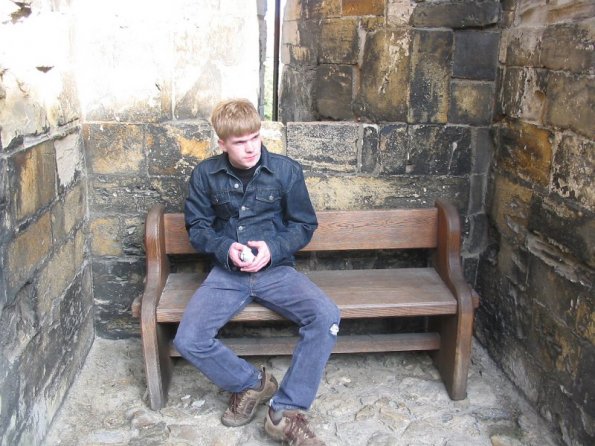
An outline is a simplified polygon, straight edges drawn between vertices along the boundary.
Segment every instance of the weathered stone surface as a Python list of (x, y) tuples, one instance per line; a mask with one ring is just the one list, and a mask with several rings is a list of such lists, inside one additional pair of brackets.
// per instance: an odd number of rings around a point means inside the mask
[(82, 143), (79, 128), (75, 132), (54, 141), (54, 146), (56, 154), (56, 160), (59, 185), (63, 188), (67, 187), (79, 178), (83, 169), (83, 164)]
[(52, 232), (53, 240), (58, 243), (65, 239), (74, 228), (82, 224), (85, 219), (87, 208), (85, 191), (83, 183), (79, 182), (67, 192), (63, 200), (58, 201), (53, 208), (51, 213), (52, 227)]
[(382, 173), (391, 175), (409, 173), (410, 169), (407, 163), (410, 146), (409, 135), (409, 129), (407, 124), (392, 124), (382, 125), (379, 130), (378, 135), (379, 140), (376, 158), (378, 160), (377, 165)]
[(383, 15), (385, 7), (384, 0), (369, 0), (365, 1), (357, 0), (342, 0), (342, 16), (354, 16), (377, 15)]
[(151, 178), (113, 177), (101, 177), (90, 178), (89, 199), (89, 205), (94, 212), (109, 212), (127, 214), (145, 214), (154, 203), (163, 203), (170, 212), (180, 212), (183, 208), (183, 203), (187, 194), (187, 178)]
[(450, 105), (448, 115), (448, 120), (450, 123), (475, 125), (490, 125), (492, 118), (492, 107), (495, 90), (494, 83), (454, 80), (451, 82)]
[(122, 258), (111, 261), (102, 261), (97, 259), (93, 261), (93, 286), (95, 298), (95, 318), (96, 330), (100, 336), (113, 339), (138, 335), (138, 321), (132, 318), (130, 311), (131, 302), (143, 291), (143, 279), (145, 275), (145, 267), (143, 259), (126, 259)]
[(40, 144), (28, 150), (15, 154), (12, 160), (16, 180), (15, 189), (15, 217), (19, 220), (29, 217), (39, 209), (48, 205), (56, 197), (56, 163), (54, 147), (51, 141)]
[(344, 172), (355, 172), (358, 167), (357, 161), (359, 134), (359, 125), (352, 123), (287, 123), (287, 154), (302, 164), (305, 170)]
[(549, 73), (547, 86), (545, 122), (550, 125), (564, 129), (569, 128), (592, 139), (595, 139), (595, 107), (593, 107), (592, 99), (595, 95), (595, 81), (589, 76), (572, 75), (557, 71)]
[(479, 2), (471, 0), (455, 1), (457, 0), (448, 0), (443, 2), (425, 2), (417, 4), (412, 16), (411, 22), (414, 26), (459, 28), (488, 26), (498, 22), (500, 11), (500, 2), (494, 0), (490, 0)]
[(595, 56), (593, 50), (593, 46), (595, 43), (595, 17), (590, 20), (580, 23), (571, 23), (563, 24), (547, 27), (544, 31), (542, 40), (540, 61), (543, 66), (552, 70), (563, 70), (575, 73), (587, 73), (593, 70), (595, 63)]
[(546, 97), (548, 78), (548, 71), (510, 67), (504, 71), (501, 83), (498, 103), (499, 114), (506, 115), (514, 118), (518, 118), (532, 122), (541, 123), (543, 119), (544, 111), (546, 104)]
[(89, 167), (92, 172), (98, 174), (138, 174), (145, 165), (143, 149), (145, 129), (143, 125), (111, 123), (103, 123), (101, 124), (84, 124), (83, 129), (83, 136)]
[(50, 213), (44, 213), (37, 221), (33, 223), (17, 235), (8, 245), (7, 260), (6, 268), (7, 272), (6, 276), (9, 287), (14, 288), (31, 277), (31, 275), (48, 253), (52, 246), (52, 236), (50, 217)]
[(118, 239), (119, 231), (119, 219), (116, 217), (102, 217), (94, 219), (90, 222), (89, 228), (91, 237), (91, 251), (94, 256), (120, 256), (123, 254), (120, 240)]
[(591, 140), (569, 133), (565, 133), (558, 145), (553, 161), (553, 166), (552, 189), (562, 196), (575, 200), (585, 206), (592, 211), (595, 211), (595, 189), (594, 185), (595, 171), (595, 142)]
[(409, 24), (411, 17), (417, 2), (413, 0), (388, 0), (386, 8), (387, 12), (386, 17), (387, 24), (391, 26), (401, 26)]
[(497, 160), (498, 168), (526, 180), (544, 186), (548, 186), (550, 177), (552, 161), (552, 144), (553, 136), (551, 132), (546, 129), (522, 122), (513, 122), (499, 128)]
[(409, 99), (409, 79), (410, 55), (409, 50), (411, 38), (410, 32), (405, 28), (387, 31), (378, 31), (368, 36), (365, 43), (363, 61), (360, 74), (361, 85), (355, 109), (356, 115), (363, 116), (374, 121), (406, 121)]
[(306, 70), (294, 69), (289, 66), (285, 66), (283, 71), (281, 91), (279, 102), (279, 116), (283, 123), (316, 120), (316, 109), (314, 101), (315, 97), (315, 72), (312, 70)]
[(330, 209), (361, 209), (410, 207), (430, 207), (434, 205), (435, 198), (441, 197), (451, 201), (460, 209), (465, 209), (468, 199), (468, 181), (463, 178), (442, 177), (439, 181), (434, 177), (419, 176), (374, 178), (358, 176), (339, 177), (334, 176), (307, 178), (307, 184), (315, 209), (319, 210)]
[(447, 122), (449, 98), (449, 84), (451, 75), (450, 68), (452, 57), (453, 34), (449, 31), (436, 31), (414, 30), (413, 37), (411, 62), (412, 72), (408, 119), (409, 123), (443, 123)]
[[(9, 212), (10, 198), (8, 185), (9, 185), (8, 173), (7, 168), (7, 162), (4, 158), (0, 158), (0, 233), (5, 234), (5, 230), (8, 226), (10, 221)], [(0, 235), (0, 241), (4, 238)]]
[(486, 80), (493, 81), (495, 77), (498, 60), (498, 53), (500, 37), (500, 33), (496, 32), (472, 31), (456, 31), (454, 43), (453, 73), (454, 77), (478, 80)]
[(506, 29), (502, 32), (502, 37), (500, 45), (500, 61), (510, 67), (514, 66), (521, 67), (538, 67), (541, 51), (541, 47), (544, 28), (538, 27), (514, 27)]
[(286, 155), (286, 143), (285, 126), (281, 122), (271, 121), (263, 121), (262, 124), (260, 133), (262, 138), (263, 143), (270, 152)]
[(324, 119), (347, 120), (353, 118), (353, 112), (351, 111), (353, 80), (353, 68), (348, 65), (322, 65), (317, 68), (316, 75), (316, 94), (315, 99), (319, 116)]
[(284, 21), (303, 19), (315, 19), (333, 17), (337, 17), (341, 15), (341, 0), (289, 0), (286, 5)]
[(355, 64), (358, 60), (359, 45), (358, 26), (358, 21), (355, 19), (334, 19), (322, 21), (321, 26), (318, 55), (319, 63)]
[(362, 164), (361, 171), (365, 173), (374, 173), (380, 164), (380, 159), (378, 147), (379, 147), (379, 128), (375, 125), (364, 125), (363, 128), (362, 155)]
[(490, 167), (492, 158), (495, 150), (493, 136), (491, 130), (488, 128), (475, 128), (471, 130), (472, 140), (472, 174), (487, 174)]
[(508, 239), (522, 244), (525, 238), (531, 202), (533, 193), (531, 189), (517, 184), (502, 176), (498, 176), (495, 181), (493, 192), (491, 208), (490, 213), (500, 234)]
[(533, 25), (552, 24), (560, 22), (577, 22), (586, 19), (592, 18), (595, 13), (595, 7), (589, 0), (579, 0), (561, 4), (548, 2), (547, 0), (526, 0), (517, 5), (516, 18), (517, 25)]
[(479, 175), (473, 174), (475, 175), (470, 175), (470, 194), (468, 213), (470, 215), (481, 213), (485, 212), (485, 200), (487, 188), (487, 177), (481, 174)]
[(214, 131), (206, 121), (191, 122), (181, 121), (159, 124), (154, 124), (147, 126), (146, 142), (148, 161), (148, 170), (151, 175), (189, 176), (195, 166), (202, 160), (213, 154), (213, 150), (216, 146)]
[(418, 125), (409, 127), (410, 145), (407, 157), (407, 173), (413, 174), (448, 175), (467, 175), (471, 170), (471, 135), (469, 127), (460, 126)]
[(318, 55), (321, 27), (318, 21), (303, 21), (299, 22), (284, 22), (283, 29), (281, 47), (281, 63), (292, 66), (296, 69), (306, 66), (312, 66), (316, 64), (318, 59)]

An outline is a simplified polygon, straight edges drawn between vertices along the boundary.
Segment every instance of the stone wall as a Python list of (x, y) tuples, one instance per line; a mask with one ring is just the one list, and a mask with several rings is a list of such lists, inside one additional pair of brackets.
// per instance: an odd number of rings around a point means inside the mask
[(503, 30), (500, 57), (499, 82), (496, 98), (498, 120), (495, 126), (496, 154), (490, 177), (488, 213), (490, 226), (489, 248), (482, 259), (478, 275), (478, 285), (482, 300), (477, 319), (477, 336), (505, 371), (551, 424), (559, 430), (567, 445), (593, 445), (595, 408), (595, 314), (593, 304), (593, 289), (595, 261), (595, 189), (593, 183), (595, 168), (595, 116), (593, 105), (594, 78), (595, 10), (594, 2), (521, 0), (504, 2)]
[(94, 337), (92, 309), (91, 274), (86, 245), (87, 216), (86, 190), (78, 95), (73, 81), (72, 46), (71, 34), (73, 23), (71, 12), (49, 1), (29, 2), (2, 2), (0, 9), (0, 125), (0, 442), (2, 446), (39, 444), (83, 362)]

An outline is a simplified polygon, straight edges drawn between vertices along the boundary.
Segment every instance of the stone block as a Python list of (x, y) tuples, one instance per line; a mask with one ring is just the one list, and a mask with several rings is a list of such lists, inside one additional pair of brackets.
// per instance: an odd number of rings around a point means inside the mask
[(407, 173), (418, 175), (467, 175), (471, 170), (471, 132), (469, 127), (461, 126), (420, 125), (409, 127), (410, 145), (407, 157)]
[(595, 210), (595, 189), (594, 185), (595, 171), (595, 143), (593, 140), (581, 137), (572, 133), (563, 133), (555, 153), (553, 164), (552, 189), (560, 195), (575, 201), (579, 203), (592, 211)]
[(342, 16), (354, 16), (377, 15), (379, 16), (384, 15), (385, 4), (384, 6), (385, 0), (368, 0), (364, 1), (358, 0), (342, 0)]
[(357, 19), (349, 19), (338, 19), (326, 20), (321, 23), (318, 57), (318, 62), (322, 64), (357, 64), (359, 54), (359, 44), (358, 23)]
[(499, 175), (495, 179), (489, 214), (494, 221), (496, 227), (502, 237), (514, 243), (523, 244), (526, 237), (532, 199), (533, 193), (532, 189), (516, 183), (503, 176)]
[(56, 163), (54, 147), (52, 141), (46, 141), (28, 150), (16, 153), (13, 157), (12, 162), (15, 177), (15, 216), (18, 221), (31, 216), (40, 209), (50, 204), (56, 198)]
[(130, 308), (133, 299), (143, 292), (143, 281), (145, 274), (145, 268), (144, 261), (139, 259), (120, 259), (111, 261), (93, 260), (93, 284), (95, 304), (94, 308), (96, 329), (99, 336), (111, 339), (138, 336), (139, 331), (138, 322), (131, 317)]
[(412, 177), (397, 176), (391, 177), (347, 176), (313, 176), (306, 179), (307, 184), (313, 204), (316, 210), (323, 210), (328, 209), (339, 210), (387, 208), (399, 208), (432, 207), (436, 198), (441, 197), (450, 201), (459, 209), (464, 209), (468, 199), (468, 181), (464, 178), (444, 177), (437, 181), (435, 177), (420, 176)]
[(547, 85), (545, 123), (563, 129), (569, 128), (591, 139), (595, 139), (595, 110), (592, 100), (595, 95), (595, 82), (592, 76), (573, 75), (557, 71), (549, 73)]
[(286, 142), (285, 127), (282, 122), (272, 121), (263, 121), (262, 124), (260, 133), (262, 138), (263, 143), (270, 152), (286, 155)]
[(495, 77), (498, 60), (498, 56), (500, 37), (500, 32), (495, 32), (470, 30), (456, 31), (454, 43), (455, 47), (453, 61), (453, 77), (477, 80), (484, 80), (493, 81)]
[(315, 121), (317, 114), (314, 100), (315, 96), (315, 71), (309, 70), (294, 69), (285, 65), (281, 83), (281, 92), (279, 100), (279, 117), (284, 123), (306, 121)]
[(144, 144), (145, 130), (143, 125), (112, 123), (103, 123), (99, 124), (84, 124), (83, 129), (83, 136), (90, 172), (97, 174), (140, 174), (145, 166), (144, 151)]
[(94, 256), (102, 257), (107, 256), (113, 256), (115, 257), (122, 256), (123, 252), (120, 239), (118, 237), (120, 234), (120, 222), (118, 217), (101, 217), (93, 219), (90, 223), (89, 229), (91, 237), (91, 251)]
[(53, 208), (51, 213), (52, 225), (52, 234), (54, 242), (59, 244), (63, 239), (67, 237), (72, 230), (83, 222), (85, 218), (87, 208), (84, 184), (80, 182), (67, 191), (63, 200), (57, 202)]
[(409, 173), (408, 168), (409, 168), (407, 156), (410, 148), (408, 128), (407, 124), (401, 124), (397, 123), (393, 124), (382, 125), (379, 129), (378, 136), (378, 147), (376, 156), (380, 170), (384, 174), (392, 175)]
[(284, 22), (283, 27), (281, 50), (281, 60), (283, 64), (296, 67), (313, 66), (317, 64), (321, 29), (321, 24), (317, 21), (303, 21), (299, 22)]
[(376, 122), (384, 121), (388, 122), (399, 121), (406, 121), (409, 106), (410, 54), (409, 48), (411, 39), (410, 30), (403, 28), (401, 29), (378, 31), (369, 35), (366, 39), (360, 74), (361, 84), (354, 111), (357, 116), (361, 116)]
[(4, 308), (0, 315), (0, 346), (3, 356), (10, 365), (17, 365), (23, 356), (27, 348), (39, 333), (39, 319), (35, 309), (37, 297), (35, 287), (31, 284), (27, 284), (15, 293), (14, 304)]
[(287, 123), (287, 154), (302, 164), (305, 170), (344, 172), (355, 172), (358, 168), (357, 160), (359, 139), (359, 125), (352, 123), (341, 123), (318, 122), (314, 123)]
[(363, 127), (362, 154), (362, 164), (361, 171), (365, 173), (375, 173), (378, 166), (380, 166), (379, 141), (379, 128), (377, 125), (369, 124), (364, 124)]
[(353, 78), (353, 68), (348, 65), (321, 65), (316, 69), (315, 99), (319, 116), (324, 119), (341, 120), (348, 120), (353, 119), (353, 113), (351, 110)]
[(453, 38), (453, 33), (449, 31), (437, 31), (415, 30), (413, 36), (411, 63), (412, 76), (411, 81), (410, 103), (408, 117), (408, 123), (446, 123), (448, 111)]
[(569, 71), (575, 73), (589, 73), (595, 65), (595, 59), (593, 48), (595, 41), (595, 19), (586, 22), (561, 24), (547, 27), (543, 34), (541, 49), (541, 62), (547, 69)]
[(471, 215), (477, 214), (485, 212), (485, 200), (487, 188), (487, 176), (483, 174), (478, 175), (474, 174), (470, 176), (470, 198), (469, 203), (468, 214)]
[[(463, 249), (466, 253), (476, 257), (482, 253), (486, 247), (487, 243), (488, 219), (486, 215), (482, 213), (476, 213), (478, 214), (468, 216), (469, 224), (469, 230), (463, 241)], [(471, 196), (473, 193), (473, 185), (471, 185)]]
[(83, 153), (81, 133), (79, 128), (77, 127), (76, 131), (54, 141), (54, 145), (56, 153), (57, 170), (59, 183), (62, 189), (66, 188), (79, 179), (83, 170)]
[(441, 2), (427, 2), (417, 3), (410, 22), (415, 26), (422, 27), (430, 27), (434, 28), (439, 27), (453, 28), (484, 27), (498, 23), (500, 12), (500, 2), (493, 0), (482, 1), (468, 0), (449, 0)]
[(146, 143), (149, 175), (189, 176), (197, 163), (213, 154), (216, 147), (214, 131), (207, 121), (184, 122), (176, 121), (168, 123), (148, 125), (146, 129)]
[(542, 39), (544, 28), (540, 27), (514, 27), (503, 30), (500, 52), (500, 61), (508, 66), (527, 67), (539, 67)]
[[(10, 203), (9, 184), (9, 177), (7, 169), (7, 162), (5, 158), (0, 158), (0, 234), (4, 234), (5, 230), (8, 226), (10, 221), (9, 210)], [(2, 240), (2, 236), (0, 236), (0, 241)]]
[(43, 213), (36, 222), (34, 222), (17, 234), (15, 238), (8, 244), (6, 270), (6, 278), (10, 289), (14, 289), (27, 280), (32, 278), (33, 273), (49, 252), (52, 246), (52, 234), (50, 217), (50, 213)]
[(454, 80), (451, 82), (450, 105), (448, 115), (448, 122), (458, 124), (465, 124), (477, 126), (488, 125), (491, 123), (493, 112), (492, 107), (494, 95), (494, 84), (490, 82), (480, 82), (470, 81)]
[(571, 201), (552, 194), (544, 197), (536, 195), (532, 201), (528, 228), (532, 233), (537, 234), (554, 244), (566, 254), (590, 266), (595, 267), (595, 214)]
[(52, 314), (52, 308), (54, 304), (64, 292), (68, 286), (70, 286), (80, 266), (75, 260), (76, 239), (72, 239), (56, 250), (49, 259), (45, 267), (40, 271), (37, 282), (38, 305), (37, 309), (40, 319), (44, 319)]
[(534, 122), (541, 123), (543, 118), (545, 106), (548, 78), (548, 72), (544, 70), (539, 70), (528, 68), (524, 68), (508, 67), (504, 72), (501, 78), (501, 84), (499, 88), (499, 100), (497, 100), (498, 112), (499, 114)]
[(181, 212), (187, 192), (187, 178), (169, 178), (163, 177), (150, 179), (125, 177), (95, 177), (90, 179), (89, 196), (89, 206), (96, 213), (121, 213), (125, 215), (144, 215), (153, 204), (164, 203), (168, 212)]
[(389, 26), (403, 26), (409, 24), (417, 2), (414, 0), (388, 0), (386, 8), (386, 21)]
[[(290, 13), (290, 17), (308, 19), (316, 19), (333, 17), (337, 17), (341, 15), (341, 0), (301, 0), (295, 3), (294, 8), (297, 10), (293, 13)], [(288, 20), (287, 15), (286, 16), (286, 20)]]
[(582, 0), (565, 3), (552, 3), (545, 0), (526, 0), (516, 6), (516, 25), (524, 25), (529, 26), (560, 23), (565, 22), (570, 23), (592, 18), (595, 13), (595, 6), (589, 0)]
[(494, 141), (492, 133), (489, 128), (475, 128), (471, 130), (472, 146), (472, 168), (471, 172), (474, 174), (487, 174), (491, 165), (491, 161), (494, 153)]
[(497, 163), (498, 169), (511, 175), (515, 175), (525, 180), (545, 187), (549, 185), (552, 162), (552, 150), (553, 134), (548, 130), (529, 124), (521, 122), (510, 122), (500, 127), (498, 134), (498, 145)]
[(62, 329), (62, 341), (67, 344), (76, 344), (76, 339), (79, 333), (81, 327), (86, 319), (88, 314), (92, 313), (93, 309), (91, 306), (85, 305), (87, 299), (83, 298), (84, 291), (80, 278), (73, 286), (69, 287), (60, 303), (60, 326)]

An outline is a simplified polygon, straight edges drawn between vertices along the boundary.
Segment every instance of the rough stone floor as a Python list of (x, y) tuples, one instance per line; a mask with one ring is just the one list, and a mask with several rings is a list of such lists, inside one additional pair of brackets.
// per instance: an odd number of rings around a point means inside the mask
[[(383, 354), (334, 355), (329, 362), (316, 400), (310, 412), (313, 428), (328, 445), (369, 446), (406, 445), (481, 446), (558, 445), (558, 440), (508, 380), (496, 368), (483, 349), (475, 343), (466, 400), (456, 402), (450, 401), (428, 354), (411, 352)], [(240, 428), (226, 428), (218, 421), (227, 404), (228, 394), (219, 390), (184, 360), (176, 362), (168, 405), (158, 412), (151, 411), (143, 398), (145, 391), (142, 357), (139, 339), (116, 341), (96, 339), (85, 365), (52, 427), (45, 444), (49, 446), (58, 445), (167, 445), (250, 446), (279, 444), (267, 438), (263, 425), (265, 406), (261, 407), (254, 422)], [(250, 359), (256, 364), (265, 364), (280, 381), (289, 363), (289, 357), (265, 357)]]

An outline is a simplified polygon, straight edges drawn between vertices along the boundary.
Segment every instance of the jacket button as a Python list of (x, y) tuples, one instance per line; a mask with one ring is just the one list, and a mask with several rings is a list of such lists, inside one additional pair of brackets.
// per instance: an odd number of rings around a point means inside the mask
[(244, 211), (247, 209), (246, 206), (241, 206), (241, 210)]
[(274, 198), (273, 195), (270, 195), (269, 198), (270, 201), (273, 201)]
[(238, 229), (239, 231), (243, 231), (244, 229), (244, 227), (243, 226), (239, 226)]
[(235, 183), (234, 186), (235, 189), (238, 189), (239, 188), (239, 184), (237, 183)]

